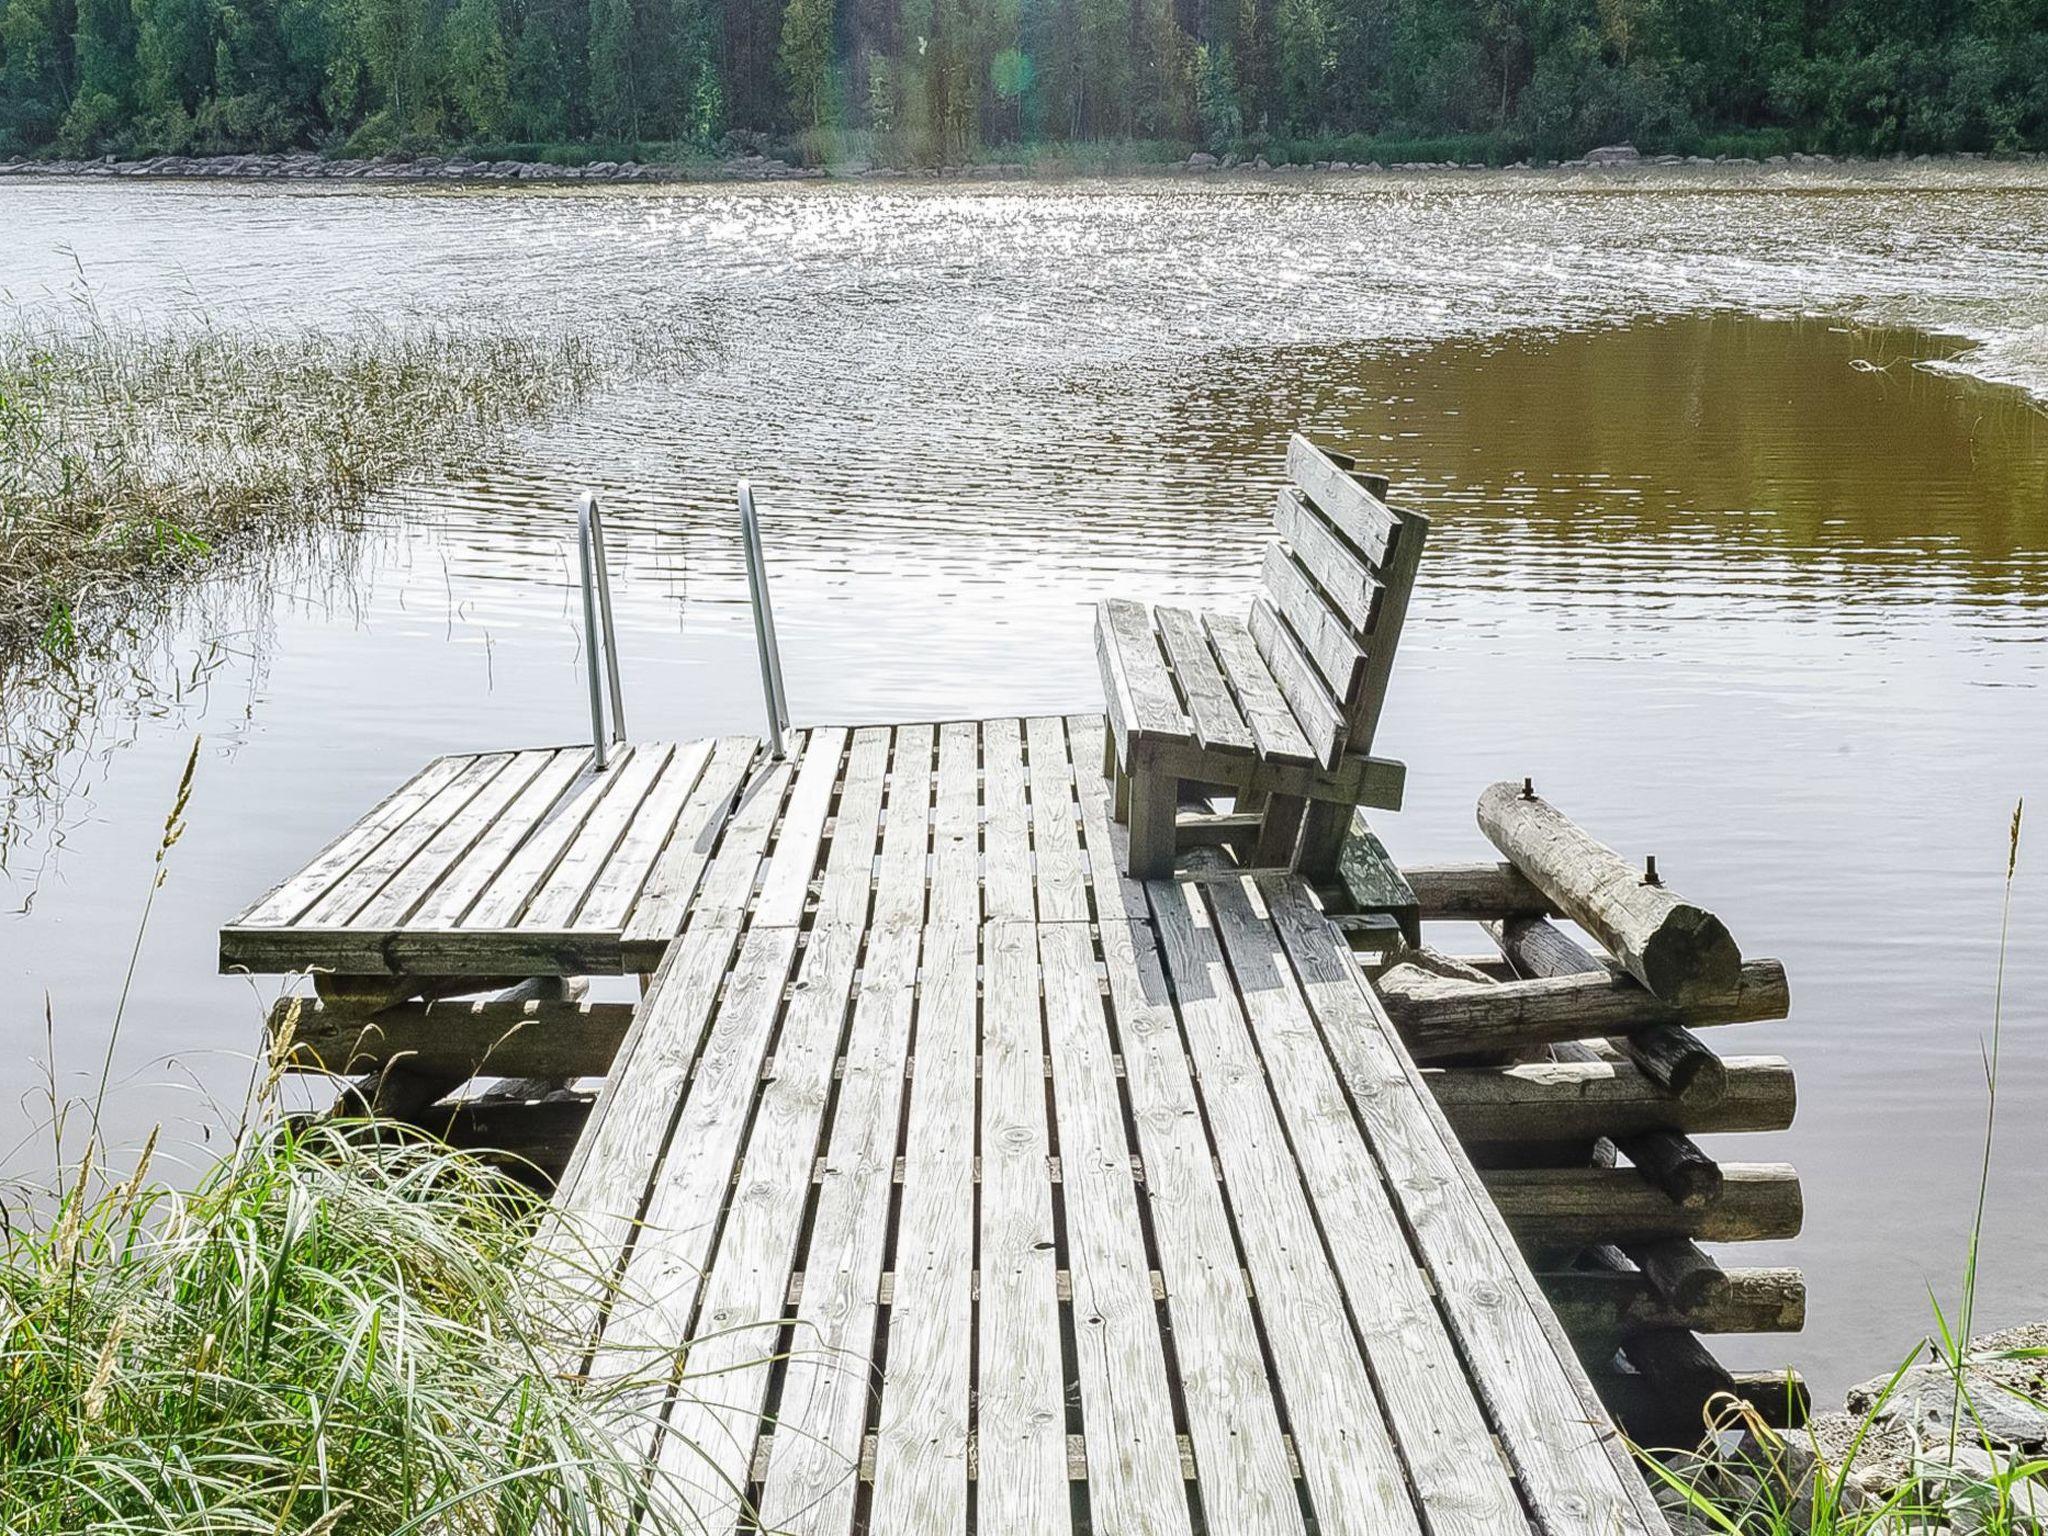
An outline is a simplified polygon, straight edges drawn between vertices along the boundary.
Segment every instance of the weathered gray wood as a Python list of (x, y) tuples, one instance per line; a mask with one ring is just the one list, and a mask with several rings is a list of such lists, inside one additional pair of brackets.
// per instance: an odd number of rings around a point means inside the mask
[[(1421, 910), (1417, 895), (1368, 823), (1364, 809), (1343, 808), (1334, 810), (1347, 829), (1333, 871), (1353, 910), (1364, 914), (1382, 913), (1395, 917), (1410, 945), (1420, 945)], [(1305, 833), (1304, 844), (1314, 840), (1314, 833)], [(1303, 871), (1312, 877), (1317, 871)]]
[(1672, 1307), (1688, 1310), (1702, 1309), (1727, 1288), (1727, 1277), (1719, 1263), (1687, 1237), (1666, 1237), (1625, 1244), (1625, 1251), (1660, 1296)]
[(554, 756), (552, 751), (519, 752), (386, 881), (383, 887), (347, 919), (354, 926), (389, 927), (407, 922), (441, 882), (475, 846)]
[(442, 789), (379, 842), (295, 919), (294, 926), (327, 928), (353, 926), (357, 915), (423, 850), (512, 762), (512, 754), (492, 753), (470, 760)]
[(698, 784), (693, 788), (628, 917), (622, 939), (622, 951), (630, 968), (651, 954), (655, 962), (678, 931), (726, 823), (726, 819), (761, 749), (757, 740), (749, 737), (719, 738)]
[(1224, 792), (1290, 795), (1386, 809), (1400, 808), (1406, 773), (1404, 764), (1389, 759), (1348, 755), (1328, 770), (1312, 763), (1276, 761), (1272, 756), (1249, 759), (1209, 756), (1191, 745), (1154, 745), (1144, 749), (1138, 761), (1142, 769), (1172, 776)]
[(1036, 930), (1029, 922), (1002, 921), (984, 929), (985, 980), (981, 1112), (980, 1284), (977, 1428), (979, 1447), (978, 1507), (984, 1527), (1022, 1532), (1063, 1530), (1069, 1515), (1055, 1233), (1051, 1188)]
[(464, 756), (446, 756), (435, 759), (378, 803), (372, 810), (331, 842), (302, 869), (275, 886), (227, 925), (234, 928), (276, 926), (294, 921), (387, 836), (427, 804), (474, 759)]
[(1811, 1415), (1811, 1393), (1800, 1372), (1787, 1368), (1778, 1370), (1730, 1371), (1733, 1394), (1757, 1410), (1767, 1426), (1783, 1430), (1804, 1429)]
[(618, 1002), (460, 1000), (399, 1004), (368, 1014), (297, 996), (280, 999), (271, 1009), (268, 1023), (275, 1053), (291, 1069), (347, 1075), (399, 1059), (428, 1072), (517, 1077), (596, 1076), (607, 1071), (632, 1021), (635, 1004)]
[(1633, 1168), (1498, 1170), (1485, 1174), (1485, 1185), (1510, 1228), (1524, 1241), (1561, 1245), (1678, 1236), (1713, 1242), (1733, 1242), (1796, 1237), (1803, 1219), (1803, 1204), (1797, 1174), (1787, 1165), (1771, 1163), (1723, 1163), (1724, 1186), (1720, 1200), (1701, 1209), (1687, 1209), (1665, 1195)]
[(870, 1382), (891, 1181), (897, 1148), (925, 906), (925, 870), (932, 795), (933, 732), (929, 726), (905, 726), (895, 732), (872, 917), (805, 1262), (805, 1275), (775, 1432), (771, 1437), (759, 1512), (764, 1528), (824, 1535), (851, 1532)]
[[(1194, 886), (1161, 887), (1151, 893), (1163, 949), (1180, 991), (1183, 1019), (1213, 1122), (1228, 1188), (1242, 1192), (1237, 1213), (1257, 1293), (1289, 1299), (1265, 1317), (1313, 1501), (1327, 1529), (1402, 1520), (1403, 1464), (1435, 1531), (1483, 1536), (1523, 1528), (1524, 1518), (1506, 1467), (1492, 1452), (1491, 1432), (1425, 1283), (1378, 1165), (1352, 1113), (1272, 927), (1255, 915), (1241, 884), (1225, 881), (1206, 887), (1211, 921), (1197, 925), (1191, 908)], [(1364, 1372), (1353, 1379), (1345, 1313), (1346, 1301), (1384, 1404), (1383, 1417)]]
[(1538, 1272), (1537, 1278), (1565, 1326), (1575, 1338), (1619, 1342), (1631, 1334), (1652, 1329), (1682, 1328), (1705, 1333), (1797, 1332), (1805, 1325), (1806, 1287), (1799, 1270), (1787, 1268), (1747, 1268), (1725, 1271), (1725, 1283), (1692, 1307), (1672, 1307), (1641, 1273), (1585, 1270)]
[(1207, 1516), (1219, 1529), (1296, 1532), (1302, 1529), (1298, 1503), (1283, 1493), (1291, 1484), (1285, 1445), (1236, 1243), (1167, 982), (1149, 927), (1107, 915), (1121, 903), (1120, 890), (1100, 895), (1102, 952), (1167, 1300), (1182, 1393)]
[(1373, 635), (1383, 589), (1371, 564), (1335, 534), (1294, 487), (1282, 487), (1277, 493), (1274, 511), (1274, 527), (1294, 558), (1355, 635)]
[(1307, 573), (1297, 564), (1284, 544), (1277, 541), (1268, 544), (1261, 576), (1274, 607), (1281, 613), (1311, 659), (1329, 692), (1338, 700), (1349, 700), (1362, 679), (1367, 655), (1344, 619), (1332, 609)]
[(1335, 932), (1309, 902), (1304, 888), (1284, 877), (1267, 876), (1257, 884), (1360, 1123), (1370, 1140), (1468, 1363), (1469, 1370), (1542, 1529), (1661, 1533), (1668, 1528), (1623, 1445), (1600, 1429), (1605, 1414), (1567, 1339), (1515, 1248), (1506, 1227), (1410, 1063), (1393, 1041), (1392, 1028)]
[[(1093, 752), (1085, 751), (1070, 761), (1064, 721), (1057, 717), (1040, 716), (1027, 719), (1025, 727), (1035, 860), (1034, 877), (1039, 921), (1046, 922), (1087, 921), (1089, 911), (1080, 848), (1075, 797), (1076, 778), (1087, 778), (1086, 765), (1093, 762)], [(1171, 817), (1170, 796), (1166, 816)]]
[(847, 731), (837, 728), (820, 728), (803, 734), (797, 762), (798, 767), (776, 836), (774, 852), (764, 870), (751, 919), (751, 927), (794, 926), (801, 922), (813, 880), (823, 861), (824, 834), (833, 792), (845, 751)]
[(1493, 785), (1480, 796), (1477, 819), (1485, 835), (1565, 913), (1592, 934), (1657, 998), (1678, 1005), (1711, 1000), (1736, 989), (1741, 975), (1741, 953), (1722, 922), (1709, 911), (1686, 902), (1663, 886), (1645, 883), (1642, 873), (1539, 797), (1525, 796), (1521, 786), (1503, 782)]
[(1629, 1061), (1534, 1062), (1494, 1068), (1462, 1067), (1433, 1069), (1424, 1076), (1461, 1139), (1467, 1142), (1570, 1141), (1605, 1134), (1623, 1138), (1646, 1131), (1667, 1130), (1700, 1134), (1779, 1130), (1791, 1125), (1797, 1105), (1794, 1073), (1782, 1057), (1725, 1057), (1727, 1092), (1712, 1106), (1690, 1107)]
[(538, 884), (518, 917), (519, 926), (556, 927), (572, 924), (674, 752), (667, 744), (649, 744), (636, 747), (608, 769), (597, 800), (551, 869)]
[[(1032, 921), (1036, 907), (1030, 840), (1031, 817), (1026, 792), (1022, 726), (1015, 718), (1000, 718), (982, 723), (983, 793), (986, 816), (984, 828), (983, 899), (990, 922)], [(1076, 776), (1084, 775), (1089, 758), (1076, 761)]]
[[(1322, 767), (1323, 757), (1305, 736), (1244, 621), (1221, 613), (1203, 612), (1203, 620), (1216, 655), (1255, 740), (1261, 760), (1268, 764)], [(1201, 773), (1202, 767), (1194, 767), (1189, 776)]]
[(1615, 1138), (1617, 1147), (1646, 1179), (1682, 1207), (1693, 1209), (1709, 1206), (1720, 1198), (1725, 1183), (1718, 1163), (1685, 1134), (1667, 1130), (1657, 1130)]
[(1342, 457), (1321, 449), (1299, 434), (1291, 435), (1286, 461), (1289, 478), (1330, 522), (1375, 565), (1383, 562), (1400, 520), (1368, 486), (1367, 480), (1386, 486), (1382, 477), (1358, 475)]
[(1382, 987), (1382, 999), (1418, 1060), (1463, 1051), (1508, 1049), (1552, 1042), (1624, 1035), (1663, 1025), (1713, 1026), (1785, 1017), (1789, 1007), (1782, 966), (1774, 960), (1745, 964), (1737, 987), (1711, 1002), (1680, 1008), (1657, 1001), (1629, 974), (1614, 966), (1505, 983), (1417, 988)]
[(623, 747), (602, 773), (588, 767), (524, 835), (463, 916), (463, 926), (473, 928), (541, 927), (539, 923), (521, 924), (530, 903), (589, 819), (617, 787), (643, 748)]
[(1212, 652), (1198, 612), (1162, 605), (1154, 610), (1154, 618), (1186, 704), (1186, 711), (1194, 729), (1195, 738), (1206, 751), (1249, 756), (1254, 750), (1254, 740)]
[(1187, 1533), (1191, 1527), (1169, 1399), (1169, 1386), (1139, 1215), (1138, 1199), (1089, 935), (1082, 924), (1041, 924), (1039, 937), (1067, 1238), (1067, 1253), (1090, 1507), (1098, 1530), (1122, 1532)]
[(1372, 749), (1383, 710), (1430, 524), (1426, 516), (1412, 509), (1403, 509), (1394, 547), (1379, 573), (1384, 589), (1368, 645), (1367, 666), (1356, 693), (1344, 706), (1347, 728), (1346, 751), (1364, 754)]
[(1109, 599), (1098, 606), (1096, 641), (1111, 718), (1126, 746), (1155, 737), (1176, 740), (1191, 739), (1193, 728), (1180, 706), (1144, 605), (1124, 599)]
[(1546, 915), (1556, 911), (1552, 902), (1509, 862), (1424, 864), (1404, 866), (1402, 873), (1416, 898), (1423, 921), (1452, 920), (1486, 921), (1509, 917)]
[(1691, 1331), (1679, 1329), (1645, 1331), (1628, 1338), (1622, 1352), (1677, 1421), (1697, 1424), (1704, 1434), (1707, 1408), (1716, 1397), (1733, 1395), (1734, 1378)]
[(281, 972), (317, 970), (349, 975), (437, 976), (588, 975), (615, 974), (621, 969), (622, 951), (617, 933), (505, 928), (412, 931), (408, 929), (229, 927), (221, 930), (219, 952), (222, 972)]
[(714, 742), (708, 739), (677, 745), (610, 858), (606, 861), (575, 919), (580, 926), (622, 929), (647, 883), (658, 857), (676, 829), (676, 825), (711, 759)]
[[(975, 1163), (975, 1081), (978, 1028), (976, 990), (977, 934), (972, 921), (947, 925), (943, 879), (934, 882), (933, 925), (926, 932), (896, 1240), (891, 1320), (877, 1437), (871, 1526), (878, 1531), (958, 1533), (967, 1527), (969, 1396), (974, 1341), (972, 1292), (975, 1215), (971, 1190)], [(938, 835), (947, 836), (948, 747), (958, 736), (949, 725), (941, 738)], [(967, 808), (970, 827), (974, 813), (972, 731), (968, 726)], [(967, 860), (967, 900), (975, 897), (972, 843)]]
[(1248, 631), (1318, 762), (1327, 767), (1333, 767), (1343, 747), (1345, 718), (1308, 657), (1270, 604), (1262, 598), (1254, 600), (1247, 622)]
[(543, 822), (551, 809), (585, 779), (593, 759), (589, 747), (560, 748), (493, 821), (452, 868), (441, 877), (408, 919), (408, 926), (418, 929), (452, 928), (466, 921), (476, 900), (499, 874), (527, 837)]

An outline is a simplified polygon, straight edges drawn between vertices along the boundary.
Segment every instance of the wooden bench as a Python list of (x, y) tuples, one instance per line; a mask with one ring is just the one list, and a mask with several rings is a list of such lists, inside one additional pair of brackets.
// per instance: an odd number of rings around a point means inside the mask
[[(1295, 434), (1287, 452), (1288, 483), (1278, 493), (1261, 588), (1245, 618), (1110, 598), (1098, 608), (1096, 638), (1110, 725), (1104, 772), (1115, 779), (1118, 816), (1128, 824), (1132, 876), (1147, 879), (1169, 874), (1180, 845), (1237, 841), (1255, 865), (1290, 865), (1314, 876), (1331, 872), (1357, 805), (1398, 809), (1405, 775), (1402, 765), (1370, 754), (1428, 525), (1425, 515), (1386, 504), (1387, 480), (1356, 471), (1353, 461)], [(1232, 814), (1180, 816), (1182, 792), (1234, 794)]]

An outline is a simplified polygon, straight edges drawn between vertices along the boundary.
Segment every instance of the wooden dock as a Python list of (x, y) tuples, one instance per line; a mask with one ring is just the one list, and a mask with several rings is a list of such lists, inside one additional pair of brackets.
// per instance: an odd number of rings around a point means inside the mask
[[(1169, 879), (1127, 880), (1100, 715), (800, 731), (785, 762), (743, 740), (637, 747), (596, 776), (579, 749), (439, 759), (221, 934), (224, 969), (321, 971), (322, 1002), (287, 1000), (275, 1022), (294, 1065), (420, 1074), (431, 1098), (470, 1075), (607, 1076), (594, 1104), (570, 1097), (555, 1218), (595, 1260), (579, 1369), (604, 1378), (672, 1351), (679, 1369), (642, 1454), (693, 1494), (706, 1529), (887, 1533), (1661, 1533), (1666, 1526), (1550, 1298), (1610, 1355), (1621, 1335), (1692, 1340), (1694, 1328), (1796, 1326), (1796, 1283), (1722, 1285), (1569, 1256), (1622, 1236), (1664, 1253), (1673, 1235), (1783, 1235), (1782, 1181), (1732, 1166), (1709, 1201), (1688, 1204), (1586, 1146), (1611, 1121), (1683, 1141), (1683, 1128), (1769, 1129), (1789, 1119), (1789, 1073), (1727, 1062), (1714, 1102), (1683, 1097), (1617, 1050), (1560, 1056), (1555, 1080), (1509, 1061), (1420, 1068), (1353, 950), (1367, 924), (1337, 915), (1346, 895), (1198, 850)], [(1447, 914), (1539, 921), (1548, 904), (1506, 875), (1464, 901), (1353, 867), (1346, 886), (1393, 880), (1400, 928)], [(431, 999), (532, 979), (653, 971), (639, 1003), (581, 1003), (562, 989), (475, 1003)], [(1490, 973), (1516, 1029), (1572, 1038)], [(1459, 1135), (1476, 1147), (1558, 1148), (1482, 1173)], [(1522, 1249), (1550, 1254), (1540, 1282)]]

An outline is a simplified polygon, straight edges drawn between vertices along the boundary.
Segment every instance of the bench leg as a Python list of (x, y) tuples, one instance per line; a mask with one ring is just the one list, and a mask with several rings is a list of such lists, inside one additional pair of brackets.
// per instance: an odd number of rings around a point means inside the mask
[(1293, 862), (1297, 838), (1303, 817), (1305, 801), (1297, 796), (1273, 794), (1266, 798), (1259, 836), (1252, 855), (1252, 863), (1256, 868), (1289, 867)]
[(1150, 772), (1127, 776), (1129, 799), (1129, 873), (1134, 880), (1170, 877), (1174, 868), (1178, 780)]
[(1112, 774), (1113, 791), (1112, 795), (1113, 819), (1119, 823), (1129, 823), (1131, 800), (1131, 777), (1119, 766)]
[(1315, 801), (1309, 805), (1302, 819), (1296, 864), (1297, 872), (1312, 881), (1325, 880), (1335, 874), (1339, 856), (1352, 824), (1353, 809), (1350, 805), (1328, 801)]
[(1114, 781), (1118, 767), (1116, 740), (1114, 732), (1104, 731), (1104, 748), (1103, 775), (1105, 780)]

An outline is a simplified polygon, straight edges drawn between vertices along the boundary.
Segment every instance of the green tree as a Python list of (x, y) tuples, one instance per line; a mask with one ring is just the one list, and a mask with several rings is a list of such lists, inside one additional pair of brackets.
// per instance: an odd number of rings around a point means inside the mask
[(595, 132), (602, 138), (632, 140), (639, 138), (639, 116), (634, 86), (632, 10), (630, 0), (592, 0), (589, 48), (589, 106)]
[(76, 23), (71, 0), (9, 0), (0, 16), (0, 92), (0, 144), (39, 148), (56, 137), (76, 94), (76, 71), (73, 41)]
[(826, 120), (832, 68), (835, 9), (834, 0), (790, 0), (783, 16), (779, 63), (789, 94), (790, 113), (800, 122), (821, 127)]
[(507, 55), (497, 0), (460, 0), (444, 27), (443, 38), (452, 96), (469, 133), (489, 138), (501, 132), (507, 118), (510, 94), (510, 62)]

